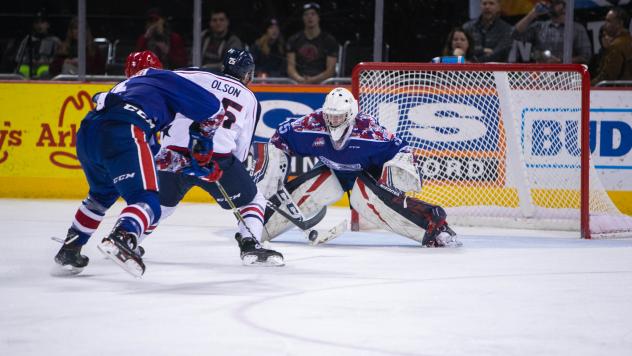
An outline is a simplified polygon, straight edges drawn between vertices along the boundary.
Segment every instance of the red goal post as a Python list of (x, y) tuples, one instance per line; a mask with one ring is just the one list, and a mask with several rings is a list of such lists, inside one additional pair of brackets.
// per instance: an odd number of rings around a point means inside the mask
[(424, 182), (422, 192), (414, 195), (426, 201), (443, 206), (448, 212), (448, 221), (456, 224), (529, 228), (578, 230), (583, 238), (629, 235), (632, 231), (632, 219), (620, 213), (608, 196), (591, 164), (589, 137), (590, 78), (586, 67), (581, 65), (389, 63), (365, 62), (357, 65), (352, 72), (352, 90), (359, 103), (361, 112), (374, 116), (385, 126), (412, 145)]

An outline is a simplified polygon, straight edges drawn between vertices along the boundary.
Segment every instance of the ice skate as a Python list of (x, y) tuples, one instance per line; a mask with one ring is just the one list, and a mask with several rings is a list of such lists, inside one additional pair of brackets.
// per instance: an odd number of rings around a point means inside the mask
[(458, 241), (456, 233), (446, 224), (443, 224), (438, 227), (430, 228), (425, 233), (421, 244), (425, 247), (458, 247), (462, 246), (462, 242)]
[(81, 254), (82, 245), (75, 244), (78, 237), (78, 234), (75, 229), (69, 228), (66, 239), (61, 243), (63, 244), (61, 248), (55, 256), (54, 259), (56, 266), (52, 273), (55, 275), (75, 275), (81, 273), (88, 263), (90, 259), (86, 256)]
[(108, 237), (104, 238), (98, 246), (99, 250), (107, 257), (116, 263), (127, 272), (137, 278), (141, 278), (145, 270), (145, 266), (140, 255), (135, 252), (138, 246), (136, 236), (120, 228), (116, 228)]
[(278, 266), (284, 266), (284, 259), (282, 254), (273, 250), (263, 248), (257, 241), (257, 240), (251, 237), (243, 237), (239, 232), (235, 236), (241, 251), (240, 256), (244, 265), (255, 265)]
[(140, 257), (143, 257), (145, 254), (145, 250), (142, 246), (138, 245), (133, 251), (136, 252), (134, 253)]

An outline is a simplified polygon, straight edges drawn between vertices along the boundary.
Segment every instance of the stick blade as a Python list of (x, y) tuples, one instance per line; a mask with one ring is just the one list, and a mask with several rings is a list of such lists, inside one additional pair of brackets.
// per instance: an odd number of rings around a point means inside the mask
[(318, 236), (312, 241), (310, 241), (310, 245), (314, 246), (330, 241), (339, 236), (343, 233), (348, 230), (348, 222), (346, 219), (341, 222), (326, 232), (318, 233)]

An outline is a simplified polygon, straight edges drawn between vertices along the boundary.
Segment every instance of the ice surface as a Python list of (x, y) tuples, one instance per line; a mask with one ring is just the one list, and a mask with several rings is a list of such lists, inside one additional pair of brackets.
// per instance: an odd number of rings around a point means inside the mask
[[(632, 355), (632, 240), (583, 241), (568, 233), (455, 228), (465, 246), (458, 249), (421, 249), (416, 242), (384, 232), (348, 232), (323, 246), (309, 247), (303, 234), (295, 230), (275, 240), (270, 246), (286, 255), (286, 267), (242, 267), (234, 234), (234, 217), (214, 204), (183, 204), (145, 243), (147, 272), (142, 280), (136, 280), (99, 254), (95, 244), (107, 234), (122, 206), (116, 204), (84, 251), (92, 260), (81, 275), (71, 278), (52, 277), (49, 273), (59, 244), (50, 240), (51, 236), (64, 237), (79, 201), (0, 200), (0, 355), (374, 355)], [(348, 215), (348, 210), (332, 208), (319, 229), (333, 226)]]

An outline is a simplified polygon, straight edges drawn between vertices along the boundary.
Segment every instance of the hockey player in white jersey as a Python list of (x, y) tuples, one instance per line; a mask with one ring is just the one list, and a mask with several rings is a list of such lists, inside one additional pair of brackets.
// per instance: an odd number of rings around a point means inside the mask
[[(291, 194), (292, 199), (305, 216), (312, 215), (326, 206), (340, 199), (345, 191), (351, 190), (350, 203), (363, 219), (378, 223), (381, 227), (419, 242), (425, 247), (455, 247), (461, 245), (454, 231), (447, 225), (445, 209), (405, 195), (405, 192), (420, 192), (422, 183), (420, 175), (414, 163), (415, 159), (407, 143), (390, 132), (370, 116), (358, 113), (358, 104), (351, 92), (343, 88), (336, 88), (327, 95), (322, 109), (298, 119), (288, 120), (280, 124), (272, 138), (263, 157), (256, 157), (258, 167), (263, 167), (258, 175), (263, 177), (257, 184), (265, 196), (272, 199), (282, 187)], [(322, 163), (310, 171), (285, 184), (286, 155), (310, 156), (319, 158)], [(266, 214), (264, 240), (270, 240), (292, 227), (288, 220), (270, 209)]]
[[(175, 71), (179, 74), (206, 89), (218, 98), (224, 109), (224, 120), (218, 127), (203, 127), (191, 129), (193, 121), (179, 114), (162, 137), (160, 150), (156, 157), (162, 214), (161, 222), (173, 213), (179, 203), (193, 186), (198, 186), (207, 192), (225, 209), (238, 210), (238, 232), (235, 237), (238, 242), (244, 264), (283, 265), (283, 255), (275, 251), (262, 248), (259, 242), (262, 231), (266, 199), (258, 192), (255, 184), (244, 164), (248, 154), (260, 113), (260, 106), (254, 94), (247, 87), (254, 74), (254, 60), (248, 51), (236, 49), (229, 49), (224, 57), (222, 75), (217, 75), (195, 68)], [(210, 142), (189, 133), (199, 131), (204, 132), (209, 130), (213, 131), (213, 140)]]

